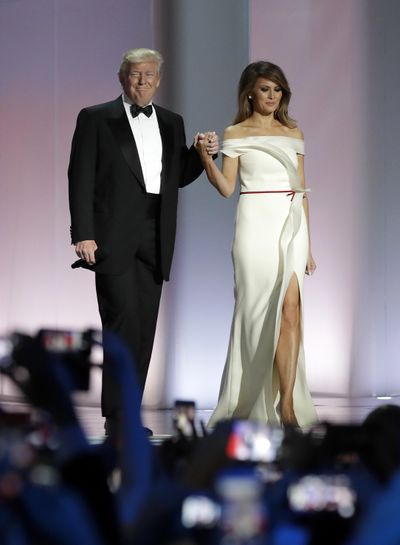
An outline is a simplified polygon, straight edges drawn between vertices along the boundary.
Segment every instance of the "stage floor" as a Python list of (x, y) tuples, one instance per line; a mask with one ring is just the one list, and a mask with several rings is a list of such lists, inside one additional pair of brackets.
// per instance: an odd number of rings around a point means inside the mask
[[(338, 397), (313, 397), (317, 412), (320, 421), (329, 421), (333, 423), (360, 423), (366, 416), (370, 412), (377, 407), (386, 404), (393, 404), (400, 405), (400, 398), (386, 399), (379, 399), (371, 397), (356, 398)], [(174, 434), (172, 422), (173, 413), (172, 409), (153, 409), (143, 408), (142, 413), (143, 424), (154, 431), (154, 439), (159, 441)], [(99, 407), (88, 407), (78, 406), (77, 410), (83, 426), (91, 440), (95, 442), (102, 440), (104, 436), (104, 420)], [(1, 406), (6, 410), (26, 410), (26, 405), (20, 402), (12, 401), (2, 401)], [(201, 420), (206, 424), (212, 413), (211, 409), (197, 410), (197, 423)]]
[[(325, 397), (313, 397), (319, 419), (321, 421), (328, 421), (334, 423), (361, 423), (367, 415), (374, 409), (387, 403), (400, 405), (400, 398), (394, 398), (390, 400), (384, 400), (370, 397), (364, 398)], [(171, 409), (158, 410), (152, 410), (143, 408), (142, 415), (144, 425), (148, 427), (154, 431), (155, 436), (170, 436), (173, 432), (172, 420), (173, 412)], [(197, 410), (197, 421), (202, 420), (206, 425), (212, 413), (212, 409)]]

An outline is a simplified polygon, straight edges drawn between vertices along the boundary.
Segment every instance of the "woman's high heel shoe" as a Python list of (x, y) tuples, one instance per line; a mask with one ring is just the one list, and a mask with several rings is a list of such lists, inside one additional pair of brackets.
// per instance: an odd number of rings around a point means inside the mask
[(277, 413), (280, 419), (282, 427), (289, 427), (293, 428), (300, 429), (294, 410), (290, 410), (290, 414), (283, 414), (282, 411), (281, 401), (280, 401), (277, 408)]

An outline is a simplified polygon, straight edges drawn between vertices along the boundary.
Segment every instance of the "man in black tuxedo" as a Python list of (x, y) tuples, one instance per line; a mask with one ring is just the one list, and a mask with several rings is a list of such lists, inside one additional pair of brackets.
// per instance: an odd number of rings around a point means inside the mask
[[(117, 332), (132, 350), (136, 364), (136, 371), (143, 392), (152, 350), (163, 281), (169, 278), (175, 238), (178, 189), (194, 181), (204, 170), (195, 147), (187, 148), (183, 120), (179, 115), (153, 104), (152, 99), (160, 83), (161, 55), (156, 51), (145, 49), (132, 49), (124, 55), (118, 76), (124, 92), (115, 100), (83, 109), (79, 114), (73, 139), (68, 174), (72, 240), (81, 265), (95, 271), (97, 296), (103, 328)], [(119, 403), (112, 376), (112, 367), (105, 355), (103, 369), (102, 411), (109, 426), (119, 418)], [(218, 151), (218, 139), (214, 132), (195, 136), (208, 139), (208, 153), (213, 154)]]

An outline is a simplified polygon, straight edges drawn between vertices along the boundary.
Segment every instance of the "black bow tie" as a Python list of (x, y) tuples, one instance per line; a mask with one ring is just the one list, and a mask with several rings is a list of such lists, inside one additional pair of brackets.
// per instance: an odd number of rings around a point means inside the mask
[(131, 113), (132, 117), (137, 117), (141, 112), (149, 118), (152, 114), (153, 109), (151, 104), (144, 107), (134, 104), (132, 104), (130, 108)]

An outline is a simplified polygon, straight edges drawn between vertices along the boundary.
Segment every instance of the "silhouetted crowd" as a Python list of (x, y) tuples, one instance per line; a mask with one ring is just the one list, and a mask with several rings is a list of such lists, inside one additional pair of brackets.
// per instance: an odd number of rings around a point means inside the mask
[[(0, 368), (21, 390), (32, 409), (26, 412), (0, 411), (0, 545), (184, 545), (400, 545), (400, 407), (393, 405), (382, 406), (370, 413), (361, 425), (318, 424), (306, 431), (293, 428), (279, 428), (248, 421), (233, 420), (220, 423), (213, 431), (207, 431), (203, 423), (197, 421), (193, 403), (177, 402), (175, 409), (175, 435), (159, 444), (151, 443), (140, 417), (141, 398), (129, 351), (113, 334), (105, 333), (102, 339), (96, 332), (73, 333), (41, 330), (35, 337), (15, 333), (0, 340)], [(71, 395), (75, 389), (88, 387), (92, 346), (101, 344), (113, 362), (114, 377), (121, 399), (121, 427), (99, 444), (90, 443), (75, 413)]]

